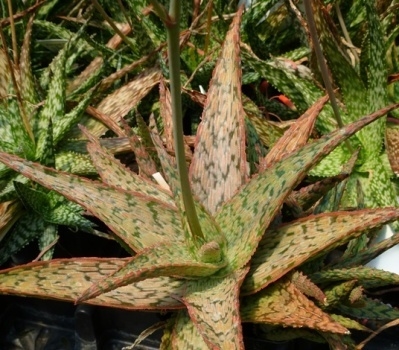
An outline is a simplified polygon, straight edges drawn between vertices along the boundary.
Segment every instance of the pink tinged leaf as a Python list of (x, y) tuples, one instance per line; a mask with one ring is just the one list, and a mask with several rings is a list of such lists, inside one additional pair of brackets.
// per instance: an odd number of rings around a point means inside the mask
[(343, 173), (335, 176), (323, 179), (317, 182), (301, 188), (297, 191), (293, 191), (288, 197), (284, 203), (290, 208), (290, 210), (296, 214), (296, 217), (304, 216), (313, 212), (314, 207), (318, 202), (329, 190), (333, 189), (336, 185), (340, 183), (349, 177), (349, 174)]
[[(111, 274), (126, 264), (129, 259), (101, 258), (81, 258), (77, 259), (59, 259), (43, 262), (36, 262), (0, 271), (0, 293), (4, 294), (70, 301), (74, 301), (92, 284)], [(185, 306), (177, 300), (183, 296), (184, 290), (184, 281), (165, 277), (150, 279), (119, 288), (90, 300), (86, 303), (97, 305), (127, 309), (145, 309), (158, 310), (183, 308)]]
[(85, 301), (107, 292), (126, 285), (149, 278), (165, 276), (194, 277), (201, 277), (210, 276), (222, 266), (222, 264), (213, 264), (196, 261), (184, 245), (177, 248), (175, 242), (155, 246), (141, 251), (127, 262), (127, 263), (111, 275), (106, 277), (94, 284), (81, 295), (77, 301), (80, 302)]
[[(163, 129), (162, 138), (164, 142), (166, 149), (169, 153), (174, 155), (175, 152), (174, 149), (173, 122), (172, 117), (171, 97), (170, 92), (167, 87), (164, 80), (161, 80), (160, 85), (160, 115), (162, 119), (163, 123)], [(192, 152), (189, 145), (187, 141), (188, 141), (189, 136), (184, 138), (184, 146), (186, 159), (192, 160)]]
[(300, 219), (270, 231), (266, 232), (251, 260), (251, 268), (242, 287), (242, 293), (249, 294), (256, 292), (277, 280), (288, 272), (321, 252), (325, 253), (338, 245), (344, 244), (353, 238), (360, 236), (363, 231), (399, 218), (399, 210), (394, 208), (373, 209), (343, 212), (325, 213)]
[[(238, 268), (245, 265), (254, 253), (262, 236), (286, 198), (295, 186), (300, 183), (310, 169), (315, 164), (342, 142), (364, 126), (399, 106), (396, 104), (373, 113), (341, 129), (327, 135), (278, 162), (261, 174), (252, 178), (232, 199), (223, 205), (216, 215), (215, 219), (224, 233), (230, 233), (226, 237), (228, 242), (227, 257), (229, 261), (228, 270)], [(221, 269), (220, 274), (226, 273), (225, 269)]]
[[(105, 114), (114, 121), (118, 122), (122, 118), (140, 102), (159, 81), (162, 75), (161, 71), (158, 69), (148, 69), (136, 77), (128, 83), (104, 98), (96, 108), (102, 113)], [(107, 131), (107, 127), (103, 124), (96, 120), (83, 117), (81, 123), (97, 137), (102, 136)], [(75, 130), (68, 135), (69, 138), (78, 138), (82, 136), (80, 130)]]
[(249, 269), (245, 268), (224, 277), (194, 280), (187, 282), (187, 291), (182, 300), (187, 307), (190, 317), (202, 335), (209, 348), (214, 349), (244, 349), (242, 334), (241, 321), (239, 309), (239, 290), (244, 277)]
[(170, 320), (170, 324), (167, 329), (166, 329), (162, 338), (161, 350), (177, 349), (192, 350), (203, 350), (208, 348), (208, 347), (203, 338), (196, 327), (191, 320), (186, 310), (179, 310), (173, 320)]
[(311, 301), (302, 294), (292, 283), (285, 281), (281, 281), (274, 284), (261, 292), (243, 299), (241, 309), (242, 322), (261, 323), (298, 328), (306, 327), (324, 332), (328, 332), (344, 334), (349, 334), (348, 330), (335, 321), (327, 314), (320, 309)]
[[(183, 200), (181, 196), (181, 187), (177, 171), (175, 158), (174, 158), (167, 153), (158, 134), (153, 133), (152, 138), (157, 150), (158, 156), (161, 162), (162, 167), (164, 171), (164, 174), (173, 194), (177, 206), (180, 211), (186, 236), (186, 242), (194, 249), (198, 249), (201, 242), (193, 242), (191, 232), (187, 221), (183, 204)], [(215, 239), (220, 244), (222, 249), (225, 239), (214, 219), (200, 203), (195, 202), (196, 212), (207, 243)]]
[(260, 171), (261, 172), (270, 167), (274, 163), (280, 160), (290, 153), (291, 153), (305, 146), (313, 129), (316, 118), (328, 100), (328, 95), (321, 98), (317, 101), (293, 124), (291, 126), (278, 141), (263, 160), (259, 163)]
[(115, 188), (108, 187), (98, 182), (59, 172), (5, 153), (0, 153), (0, 160), (10, 167), (47, 188), (57, 191), (72, 201), (77, 202), (109, 226), (118, 237), (125, 242), (128, 247), (134, 251), (138, 251), (163, 241), (181, 243), (185, 239), (182, 230), (180, 217), (175, 207), (136, 192), (130, 192)]
[(123, 137), (125, 136), (122, 129), (121, 128), (118, 123), (118, 122), (109, 117), (108, 115), (101, 112), (97, 109), (91, 106), (88, 106), (85, 111), (88, 114), (102, 123), (109, 129), (115, 133), (118, 137)]
[(305, 275), (301, 271), (296, 271), (291, 275), (290, 280), (300, 292), (309, 297), (313, 298), (322, 304), (327, 305), (327, 300), (326, 296), (322, 290)]
[(94, 137), (85, 130), (85, 136), (89, 138), (90, 143), (86, 146), (95, 167), (102, 180), (106, 185), (122, 189), (123, 190), (137, 192), (169, 204), (174, 206), (174, 202), (169, 193), (153, 183), (143, 178), (131, 171), (104, 148), (100, 144), (99, 140)]
[(224, 202), (232, 197), (245, 182), (247, 178), (247, 170), (245, 148), (245, 134), (244, 113), (241, 100), (241, 74), (239, 54), (239, 30), (241, 11), (239, 11), (232, 23), (223, 46), (222, 53), (216, 65), (210, 85), (201, 123), (198, 129), (193, 159), (190, 168), (190, 175), (193, 192), (212, 215), (219, 209)]

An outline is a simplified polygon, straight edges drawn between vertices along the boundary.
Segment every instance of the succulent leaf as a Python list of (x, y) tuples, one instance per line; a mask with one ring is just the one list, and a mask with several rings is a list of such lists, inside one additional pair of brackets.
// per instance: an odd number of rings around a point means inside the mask
[(244, 112), (241, 100), (241, 73), (239, 55), (240, 49), (239, 28), (241, 16), (239, 11), (232, 23), (226, 37), (219, 60), (214, 71), (203, 112), (202, 121), (198, 128), (194, 154), (190, 167), (190, 178), (193, 192), (208, 211), (213, 214), (220, 208), (223, 203), (231, 198), (245, 182), (247, 178), (245, 147), (245, 133)]
[(141, 251), (137, 254), (122, 267), (110, 276), (105, 278), (93, 285), (80, 296), (78, 300), (80, 302), (88, 300), (101, 294), (125, 285), (138, 281), (154, 277), (169, 276), (191, 277), (189, 278), (210, 276), (224, 264), (214, 264), (204, 263), (195, 259), (185, 247), (181, 246), (176, 250), (176, 243), (174, 242), (155, 246)]
[[(21, 266), (3, 270), (0, 276), (0, 290), (2, 294), (13, 294), (62, 300), (73, 302), (92, 284), (111, 274), (124, 265), (130, 259), (83, 258), (70, 260), (55, 259), (50, 261), (40, 262), (35, 262)], [(169, 277), (161, 278), (154, 278), (122, 287), (87, 301), (87, 303), (95, 305), (115, 307), (126, 309), (179, 309), (185, 306), (177, 300), (184, 295), (184, 282)], [(158, 292), (154, 295), (154, 290)]]
[(379, 321), (388, 321), (393, 320), (399, 318), (399, 310), (389, 305), (385, 304), (380, 301), (364, 297), (354, 306), (350, 306), (341, 304), (338, 308), (339, 311), (345, 315), (352, 317), (356, 319), (363, 319)]
[(207, 279), (192, 280), (188, 282), (187, 291), (182, 300), (187, 307), (190, 317), (197, 327), (207, 343), (209, 348), (214, 348), (223, 349), (227, 348), (244, 349), (242, 334), (239, 304), (239, 288), (248, 270), (249, 269), (245, 268), (222, 278), (215, 278), (211, 277)]
[(135, 192), (127, 192), (104, 186), (103, 184), (74, 176), (61, 173), (49, 168), (45, 168), (38, 164), (30, 163), (11, 155), (1, 154), (0, 156), (8, 165), (37, 182), (63, 194), (67, 198), (73, 200), (100, 218), (135, 252), (163, 240), (181, 242), (183, 236), (181, 226), (181, 222), (175, 207)]
[(304, 177), (309, 169), (339, 144), (362, 127), (385, 114), (397, 106), (394, 105), (383, 109), (345, 127), (319, 139), (287, 157), (262, 173), (254, 177), (229, 201), (224, 204), (214, 218), (221, 228), (222, 232), (234, 233), (226, 236), (228, 247), (226, 255), (229, 262), (228, 268), (238, 268), (246, 264), (255, 251), (264, 232), (288, 195), (292, 190)]
[(389, 285), (394, 285), (399, 284), (399, 275), (395, 273), (373, 268), (361, 266), (347, 269), (333, 269), (321, 271), (313, 274), (309, 277), (316, 283), (322, 283), (328, 281), (328, 282), (344, 280), (350, 280), (355, 279), (359, 281), (365, 288), (374, 288)]
[[(391, 208), (386, 209), (325, 213), (300, 219), (266, 232), (251, 260), (251, 268), (242, 287), (242, 293), (246, 294), (255, 292), (265, 287), (279, 278), (295, 267), (322, 252), (326, 252), (337, 246), (343, 244), (353, 238), (360, 235), (362, 231), (399, 218), (399, 210)], [(295, 246), (295, 249), (290, 248)]]
[(173, 198), (163, 189), (154, 185), (154, 183), (147, 180), (131, 171), (105, 149), (102, 147), (97, 139), (85, 131), (86, 136), (90, 137), (90, 143), (88, 143), (87, 148), (94, 165), (103, 182), (108, 185), (127, 191), (135, 191), (174, 206)]
[(298, 119), (291, 126), (277, 142), (260, 164), (261, 171), (271, 166), (271, 164), (280, 160), (285, 156), (301, 148), (306, 144), (311, 133), (317, 117), (328, 100), (328, 96), (324, 96), (316, 102)]
[(202, 350), (207, 348), (207, 345), (196, 327), (191, 320), (188, 314), (187, 310), (179, 310), (174, 317), (171, 318), (162, 338), (161, 350), (177, 349), (198, 350)]
[(285, 281), (279, 281), (258, 293), (243, 299), (241, 310), (242, 322), (265, 323), (275, 325), (281, 325), (293, 327), (306, 327), (322, 331), (343, 334), (347, 334), (348, 330), (334, 320), (315, 305), (300, 292), (292, 283)]

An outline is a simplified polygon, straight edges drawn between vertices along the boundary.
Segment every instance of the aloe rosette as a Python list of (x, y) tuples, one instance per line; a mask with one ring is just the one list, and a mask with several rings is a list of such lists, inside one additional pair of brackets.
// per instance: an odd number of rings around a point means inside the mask
[[(267, 160), (267, 168), (250, 179), (247, 171), (244, 111), (242, 107), (239, 28), (241, 13), (237, 13), (227, 35), (208, 91), (201, 123), (198, 130), (189, 173), (198, 217), (204, 237), (193, 237), (182, 205), (181, 190), (173, 158), (165, 151), (157, 135), (152, 135), (170, 191), (130, 171), (101, 146), (100, 142), (86, 131), (89, 138), (88, 151), (102, 181), (95, 181), (62, 172), (4, 153), (0, 153), (0, 160), (9, 167), (47, 188), (60, 193), (80, 205), (107, 224), (116, 237), (131, 254), (132, 258), (85, 258), (63, 259), (32, 263), (0, 271), (0, 293), (64, 300), (136, 310), (178, 310), (168, 322), (162, 342), (162, 349), (189, 349), (243, 349), (242, 321), (297, 328), (307, 327), (318, 331), (331, 343), (341, 343), (341, 336), (349, 332), (342, 318), (337, 321), (303, 293), (291, 271), (308, 261), (358, 236), (364, 231), (399, 218), (399, 210), (390, 208), (335, 212), (308, 216), (277, 227), (271, 227), (271, 223), (281, 209), (284, 202), (313, 166), (345, 140), (361, 129), (398, 106), (384, 108), (308, 144), (303, 138), (303, 127), (308, 132), (312, 124), (305, 118), (291, 130), (291, 137), (275, 145), (281, 150)], [(313, 119), (322, 106), (322, 102), (308, 117)], [(297, 144), (286, 145), (293, 140), (299, 140)]]

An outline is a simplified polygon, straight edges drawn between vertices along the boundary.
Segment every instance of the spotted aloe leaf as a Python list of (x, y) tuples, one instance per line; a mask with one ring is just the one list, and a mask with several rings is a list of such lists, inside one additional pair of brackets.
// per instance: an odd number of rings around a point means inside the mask
[[(135, 191), (174, 206), (174, 202), (170, 194), (161, 188), (156, 186), (151, 182), (140, 176), (130, 170), (100, 145), (99, 140), (94, 137), (86, 130), (84, 135), (90, 139), (90, 143), (88, 143), (87, 148), (92, 160), (103, 183), (127, 191)], [(118, 177), (114, 175), (118, 173)]]
[(360, 128), (385, 114), (396, 107), (393, 105), (370, 115), (344, 128), (327, 135), (295, 152), (254, 178), (244, 186), (239, 193), (221, 207), (215, 218), (223, 232), (231, 232), (226, 237), (229, 246), (226, 254), (229, 264), (226, 269), (235, 268), (245, 265), (253, 254), (264, 232), (290, 192), (304, 177), (310, 168), (341, 142), (352, 135)]
[(292, 283), (285, 281), (281, 281), (258, 293), (243, 299), (241, 310), (242, 322), (264, 323), (294, 327), (307, 327), (325, 332), (329, 332), (347, 334), (348, 330), (340, 324), (336, 322), (302, 294)]
[(310, 208), (318, 202), (329, 190), (333, 189), (336, 185), (340, 183), (349, 177), (349, 173), (344, 172), (335, 176), (326, 178), (319, 181), (310, 185), (303, 187), (300, 189), (291, 193), (285, 202), (290, 208), (294, 212), (298, 215), (303, 215), (304, 212), (313, 208)]
[(195, 326), (191, 321), (189, 316), (186, 310), (179, 310), (176, 314), (176, 316), (171, 318), (168, 322), (168, 324), (164, 332), (162, 339), (161, 350), (178, 349), (201, 350), (207, 348), (207, 345), (198, 330)]
[(273, 163), (282, 159), (286, 155), (302, 147), (306, 144), (313, 129), (316, 118), (328, 100), (328, 96), (324, 96), (316, 102), (291, 126), (277, 142), (272, 149), (260, 163), (260, 169), (266, 169)]
[[(145, 137), (143, 137), (143, 132), (141, 133), (142, 137), (140, 141), (138, 135), (126, 125), (125, 129), (127, 129), (126, 133), (128, 137), (130, 146), (134, 152), (136, 159), (140, 172), (141, 177), (150, 179), (153, 174), (157, 172), (157, 166), (156, 162), (152, 159), (151, 154), (148, 152)], [(141, 117), (137, 117), (138, 124), (141, 124)], [(141, 131), (145, 128), (139, 127), (139, 130)]]
[(326, 270), (315, 273), (311, 275), (312, 280), (318, 283), (322, 283), (328, 280), (330, 282), (335, 281), (346, 280), (350, 280), (355, 279), (361, 282), (364, 287), (374, 288), (389, 285), (394, 285), (399, 284), (399, 275), (395, 273), (373, 268), (360, 266), (361, 267), (357, 267), (345, 269), (334, 269)]
[[(35, 86), (31, 66), (30, 58), (31, 52), (30, 48), (34, 16), (31, 16), (28, 21), (24, 36), (24, 40), (21, 48), (20, 65), (19, 86), (21, 93), (23, 107), (28, 115), (32, 117), (36, 114), (34, 110), (35, 108), (35, 104), (39, 102), (39, 98)], [(3, 69), (2, 72), (6, 72)]]
[(348, 300), (348, 297), (352, 290), (356, 287), (358, 281), (354, 280), (349, 280), (338, 284), (331, 285), (324, 288), (326, 297), (327, 297), (327, 302), (329, 307), (334, 307)]
[(2, 244), (0, 251), (0, 264), (2, 264), (8, 260), (11, 256), (27, 245), (35, 239), (37, 239), (44, 231), (46, 227), (45, 221), (39, 216), (34, 213), (25, 213), (14, 213), (17, 217), (18, 221), (15, 222), (12, 229), (11, 234), (7, 235)]
[[(239, 34), (240, 16), (236, 16), (226, 37), (220, 58), (215, 68), (205, 104), (201, 123), (198, 128), (194, 154), (190, 167), (190, 178), (193, 192), (212, 215), (219, 209), (224, 202), (232, 197), (245, 182), (247, 177), (245, 147), (245, 132), (244, 113), (241, 100), (241, 75), (239, 53)], [(228, 106), (224, 101), (229, 101)]]
[(379, 255), (396, 245), (399, 244), (399, 235), (394, 235), (382, 241), (371, 246), (366, 250), (358, 252), (355, 256), (349, 256), (344, 260), (334, 264), (334, 268), (347, 268), (357, 266), (364, 265), (371, 261)]
[[(312, 4), (321, 43), (334, 81), (340, 88), (347, 112), (344, 116), (345, 121), (349, 121), (357, 119), (361, 113), (368, 113), (384, 106), (387, 102), (387, 70), (385, 38), (382, 25), (376, 10), (376, 4), (372, 1), (366, 1), (362, 10), (367, 19), (366, 36), (363, 42), (360, 59), (360, 73), (351, 65), (340, 41), (339, 35), (332, 24), (332, 19), (320, 0), (314, 0)], [(390, 179), (390, 169), (385, 165), (383, 148), (385, 121), (381, 120), (371, 127), (366, 127), (350, 140), (353, 145), (361, 144), (360, 157), (355, 171), (349, 180), (349, 187), (354, 188), (355, 182), (360, 181), (365, 194), (365, 199), (367, 207), (390, 206), (397, 206), (397, 193)], [(337, 165), (346, 158), (349, 151), (344, 149), (344, 154), (337, 154), (325, 159), (321, 167), (316, 170), (314, 174), (324, 176), (334, 168), (337, 174)], [(348, 191), (343, 200), (345, 206), (356, 206), (355, 195), (352, 191)]]
[(173, 123), (172, 116), (171, 97), (170, 92), (167, 88), (164, 80), (161, 80), (159, 88), (160, 92), (160, 114), (162, 118), (163, 124), (163, 136), (165, 140), (166, 149), (172, 150), (174, 149), (173, 132)]
[(182, 300), (187, 307), (191, 319), (197, 326), (209, 348), (219, 348), (221, 349), (231, 347), (237, 349), (243, 348), (243, 342), (240, 315), (239, 306), (239, 289), (248, 269), (243, 269), (221, 278), (212, 278), (189, 281), (186, 293)]
[(49, 188), (61, 193), (67, 198), (75, 201), (100, 218), (134, 251), (159, 243), (162, 239), (173, 240), (177, 242), (182, 240), (181, 222), (175, 207), (136, 192), (126, 192), (105, 186), (101, 183), (58, 172), (52, 169), (24, 161), (14, 156), (3, 154), (4, 158), (16, 166), (16, 170)]
[[(113, 120), (117, 122), (129, 112), (133, 108), (137, 105), (142, 98), (148, 94), (152, 87), (158, 83), (161, 77), (161, 73), (159, 69), (154, 68), (145, 71), (136, 77), (131, 81), (107, 96), (98, 104), (97, 108), (100, 112), (109, 116)], [(101, 136), (106, 132), (107, 128), (106, 126), (98, 121), (84, 116), (79, 122), (93, 133), (97, 137)], [(66, 135), (70, 138), (78, 138), (82, 136), (80, 130), (77, 128)]]
[[(12, 294), (16, 292), (20, 295), (49, 298), (74, 302), (92, 284), (113, 273), (127, 263), (128, 259), (84, 258), (69, 260), (56, 259), (44, 262), (35, 262), (19, 267), (2, 270), (0, 291), (5, 294)], [(90, 304), (128, 309), (179, 309), (185, 307), (178, 299), (184, 295), (184, 282), (168, 277), (161, 277), (135, 283), (116, 289), (86, 302)], [(157, 291), (156, 296), (153, 291)]]
[[(102, 66), (104, 61), (103, 57), (99, 56), (94, 58), (86, 68), (76, 77), (68, 83), (67, 91), (72, 92), (79, 88), (83, 84), (100, 70)], [(115, 49), (122, 43), (122, 38), (117, 34), (116, 34), (107, 42), (106, 47), (108, 48)], [(127, 24), (122, 24), (120, 29), (123, 34), (127, 35), (131, 30), (130, 26)]]
[(25, 206), (30, 208), (47, 222), (60, 225), (64, 225), (90, 231), (92, 227), (92, 223), (82, 217), (82, 208), (71, 202), (66, 201), (65, 198), (54, 192), (43, 192), (38, 189), (36, 190), (22, 183), (14, 182), (14, 186), (18, 194), (22, 200)]
[[(247, 48), (242, 52), (244, 61), (247, 64), (262, 77), (267, 77), (268, 81), (293, 102), (299, 112), (304, 112), (320, 98), (324, 95), (324, 92), (312, 81), (299, 76), (284, 66), (274, 64), (270, 61), (264, 61), (258, 58), (252, 51)], [(317, 123), (318, 127), (324, 132), (330, 132), (336, 128), (336, 122), (332, 120), (332, 109), (330, 105), (326, 105), (326, 107), (321, 111), (320, 116), (324, 123)]]
[(195, 277), (203, 277), (208, 276), (219, 270), (223, 263), (215, 264), (205, 263), (192, 256), (188, 249), (183, 246), (176, 250), (176, 242), (168, 243), (165, 242), (161, 245), (157, 245), (141, 251), (137, 254), (121, 268), (110, 276), (103, 279), (96, 284), (94, 284), (80, 296), (78, 301), (84, 301), (114, 289), (134, 282), (153, 277), (168, 276)]
[(257, 250), (251, 260), (251, 269), (242, 287), (242, 293), (246, 294), (255, 292), (265, 287), (308, 259), (322, 252), (323, 253), (360, 235), (363, 231), (399, 218), (399, 210), (389, 208), (387, 209), (365, 210), (357, 211), (326, 213), (307, 217), (284, 225), (274, 230), (266, 231), (265, 235), (261, 241)]
[(214, 219), (200, 203), (195, 202), (196, 210), (199, 222), (204, 232), (205, 242), (193, 242), (191, 238), (192, 237), (183, 206), (182, 191), (178, 177), (175, 160), (165, 150), (158, 135), (153, 133), (153, 141), (156, 146), (159, 158), (168, 183), (175, 199), (176, 204), (179, 209), (186, 236), (186, 241), (193, 251), (194, 252), (199, 249), (202, 244), (206, 244), (206, 242), (216, 242), (220, 245), (224, 245), (224, 236), (217, 225)]
[(393, 320), (399, 318), (399, 310), (378, 300), (374, 300), (369, 298), (363, 297), (359, 302), (352, 306), (343, 304), (339, 305), (339, 311), (345, 315), (358, 319), (365, 319), (377, 321), (385, 321)]

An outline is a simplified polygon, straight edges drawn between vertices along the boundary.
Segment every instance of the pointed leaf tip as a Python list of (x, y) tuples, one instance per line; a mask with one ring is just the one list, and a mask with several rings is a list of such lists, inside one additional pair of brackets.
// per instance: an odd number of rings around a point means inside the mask
[(216, 65), (210, 85), (202, 117), (202, 121), (198, 128), (194, 153), (190, 169), (190, 175), (193, 191), (200, 201), (211, 214), (215, 213), (225, 201), (231, 198), (245, 182), (247, 178), (247, 170), (245, 148), (245, 134), (244, 111), (242, 105), (241, 87), (240, 48), (239, 28), (242, 10), (240, 9), (234, 19), (224, 42), (220, 57)]

